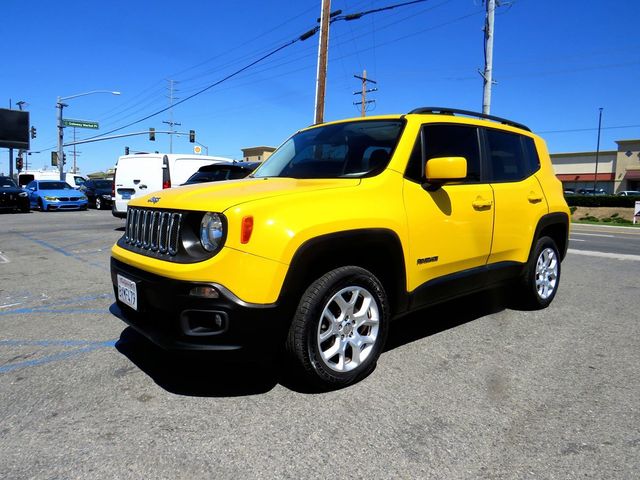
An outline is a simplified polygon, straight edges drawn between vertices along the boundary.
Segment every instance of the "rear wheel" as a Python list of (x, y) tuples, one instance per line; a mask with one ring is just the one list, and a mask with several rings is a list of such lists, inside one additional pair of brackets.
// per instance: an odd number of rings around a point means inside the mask
[(560, 258), (556, 244), (550, 237), (541, 237), (536, 243), (526, 267), (521, 281), (520, 290), (520, 302), (522, 307), (529, 309), (539, 309), (546, 308), (552, 301), (556, 295), (559, 284), (561, 270), (560, 263)]
[(355, 382), (369, 374), (373, 369), (386, 341), (390, 311), (386, 294), (382, 285), (373, 274), (359, 267), (349, 266), (332, 270), (311, 284), (302, 296), (290, 328), (286, 346), (288, 351), (297, 361), (309, 379), (324, 386), (335, 387), (344, 386)]
[(103, 208), (103, 204), (101, 199), (100, 197), (96, 197), (95, 199), (95, 203), (96, 209), (100, 210)]

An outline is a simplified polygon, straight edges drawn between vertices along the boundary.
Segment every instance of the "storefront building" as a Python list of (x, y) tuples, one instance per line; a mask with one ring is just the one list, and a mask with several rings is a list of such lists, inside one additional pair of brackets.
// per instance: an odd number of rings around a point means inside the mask
[(608, 194), (613, 194), (627, 190), (640, 190), (640, 139), (638, 140), (623, 140), (617, 141), (618, 149), (597, 152), (559, 153), (550, 155), (557, 177), (562, 181), (564, 189), (577, 192), (582, 189), (594, 189), (594, 183), (597, 190), (601, 189)]

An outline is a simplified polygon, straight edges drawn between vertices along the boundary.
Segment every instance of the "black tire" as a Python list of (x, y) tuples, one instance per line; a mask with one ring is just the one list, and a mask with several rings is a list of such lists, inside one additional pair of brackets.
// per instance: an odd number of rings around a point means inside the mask
[[(375, 367), (376, 361), (382, 352), (387, 338), (390, 309), (386, 293), (380, 281), (369, 271), (356, 266), (347, 266), (330, 271), (312, 283), (303, 294), (290, 327), (285, 348), (295, 360), (310, 381), (324, 387), (336, 388), (351, 384), (367, 376)], [(356, 350), (351, 342), (363, 342)], [(327, 357), (334, 349), (338, 349), (333, 357)]]
[(45, 210), (42, 199), (40, 198), (39, 197), (37, 201), (40, 212), (41, 211), (44, 212)]
[(541, 237), (536, 243), (525, 268), (520, 282), (518, 299), (520, 308), (531, 310), (537, 310), (545, 308), (552, 302), (557, 292), (560, 280), (561, 266), (560, 256), (555, 242), (549, 237)]
[(95, 200), (95, 206), (97, 210), (101, 210), (103, 206), (102, 203), (102, 201), (100, 197), (96, 197)]

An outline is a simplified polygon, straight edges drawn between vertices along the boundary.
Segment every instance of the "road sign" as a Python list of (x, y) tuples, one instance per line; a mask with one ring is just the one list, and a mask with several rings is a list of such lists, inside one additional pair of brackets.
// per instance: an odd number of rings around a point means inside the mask
[(63, 119), (62, 121), (64, 126), (79, 128), (95, 129), (99, 129), (99, 125), (98, 122), (92, 121), (83, 120)]
[(636, 224), (637, 220), (640, 216), (640, 201), (635, 201), (634, 210), (634, 214), (633, 223)]
[(202, 152), (202, 147), (200, 146), (194, 146), (193, 149), (194, 153), (197, 154), (201, 154)]

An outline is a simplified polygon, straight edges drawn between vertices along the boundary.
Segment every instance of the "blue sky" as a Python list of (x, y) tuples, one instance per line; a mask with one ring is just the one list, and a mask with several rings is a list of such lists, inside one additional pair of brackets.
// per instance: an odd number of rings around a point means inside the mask
[[(112, 0), (108, 2), (3, 0), (0, 4), (3, 34), (0, 108), (25, 100), (38, 136), (31, 144), (30, 164), (37, 169), (48, 163), (56, 141), (56, 98), (102, 89), (121, 91), (122, 95), (94, 94), (68, 100), (64, 118), (99, 121), (101, 130), (76, 129), (77, 140), (119, 128), (168, 107), (169, 80), (176, 81), (176, 99), (184, 99), (313, 28), (320, 13), (321, 0), (220, 2), (216, 1), (187, 1), (183, 2)], [(570, 0), (504, 0), (496, 15), (494, 54), (494, 80), (491, 113), (525, 123), (546, 139), (552, 152), (587, 151), (596, 149), (598, 107), (604, 107), (601, 150), (616, 149), (615, 140), (640, 138), (640, 0), (605, 2)], [(361, 85), (354, 77), (365, 69), (380, 89), (369, 98), (377, 100), (371, 114), (404, 113), (421, 106), (447, 106), (477, 111), (482, 110), (482, 81), (478, 71), (483, 65), (483, 40), (484, 7), (481, 0), (434, 0), (371, 15), (349, 22), (335, 22), (331, 28), (325, 121), (358, 116), (354, 93)], [(280, 144), (289, 134), (313, 122), (318, 36), (288, 47), (247, 71), (172, 109), (177, 131), (196, 130), (197, 140), (208, 147), (210, 154), (241, 158), (241, 147)], [(169, 136), (158, 133), (154, 143), (146, 135), (79, 145), (78, 166), (85, 173), (110, 168), (128, 145), (132, 151), (169, 151)], [(403, 0), (332, 0), (332, 9), (350, 13), (396, 4)], [(113, 134), (168, 128), (169, 112), (165, 112)], [(186, 137), (174, 138), (174, 152), (191, 152), (193, 147)], [(8, 172), (8, 149), (0, 149), (0, 172)], [(65, 128), (65, 141), (73, 138), (73, 129)], [(67, 149), (68, 164), (72, 149)]]

